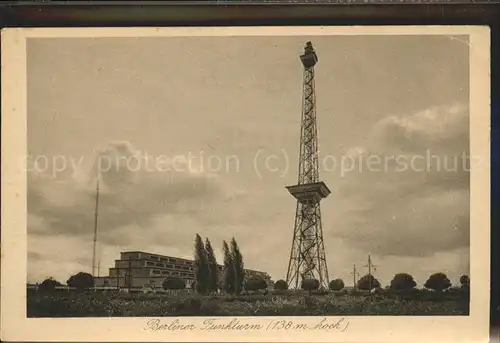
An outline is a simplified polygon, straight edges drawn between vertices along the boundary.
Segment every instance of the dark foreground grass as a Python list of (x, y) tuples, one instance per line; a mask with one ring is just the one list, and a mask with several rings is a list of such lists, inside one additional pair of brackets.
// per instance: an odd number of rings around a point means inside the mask
[(178, 296), (151, 294), (104, 294), (100, 293), (82, 294), (65, 293), (53, 294), (28, 293), (27, 304), (27, 311), (28, 317), (147, 317), (174, 316), (307, 316), (404, 315), (469, 315), (469, 298), (461, 295), (448, 296), (407, 298), (398, 296), (375, 295), (371, 297), (367, 296), (331, 295), (317, 295), (309, 296), (301, 294), (283, 295), (221, 296), (200, 296), (195, 294)]

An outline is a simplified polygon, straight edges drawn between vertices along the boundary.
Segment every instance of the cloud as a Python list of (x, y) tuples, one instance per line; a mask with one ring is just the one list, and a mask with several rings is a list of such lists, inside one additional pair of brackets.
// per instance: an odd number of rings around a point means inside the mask
[(469, 151), (469, 112), (467, 106), (460, 104), (455, 104), (450, 106), (438, 106), (427, 109), (408, 116), (390, 116), (379, 121), (375, 126), (373, 132), (373, 137), (378, 145), (381, 149), (396, 148), (402, 151), (417, 154), (422, 154), (425, 150), (431, 150), (436, 153), (458, 154)]
[[(180, 158), (162, 165), (163, 169), (156, 169), (151, 162), (147, 168), (144, 159), (146, 154), (136, 149), (128, 142), (113, 142), (97, 152), (92, 164), (84, 172), (78, 171), (73, 178), (55, 179), (44, 174), (31, 171), (28, 175), (28, 240), (29, 278), (36, 280), (51, 276), (64, 280), (72, 274), (82, 270), (90, 271), (96, 199), (96, 177), (99, 175), (98, 257), (104, 269), (110, 267), (121, 251), (132, 250), (143, 250), (188, 258), (192, 255), (194, 234), (199, 234), (210, 239), (215, 250), (220, 253), (222, 240), (230, 240), (234, 235), (243, 247), (254, 241), (256, 237), (263, 237), (266, 227), (260, 225), (270, 220), (269, 213), (242, 209), (252, 206), (255, 200), (254, 196), (234, 185), (228, 180), (201, 171), (187, 159)], [(143, 168), (137, 168), (137, 159), (143, 159)], [(55, 267), (62, 258), (65, 262), (64, 266)], [(262, 197), (269, 198), (268, 193), (262, 193)]]
[[(142, 235), (159, 217), (174, 213), (180, 213), (197, 204), (225, 196), (217, 177), (191, 170), (187, 166), (180, 171), (171, 168), (167, 171), (153, 168), (149, 169), (133, 167), (131, 161), (137, 166), (135, 159), (142, 154), (126, 142), (113, 143), (98, 152), (96, 161), (107, 161), (107, 165), (95, 163), (86, 178), (54, 179), (35, 172), (28, 173), (28, 232), (31, 234), (81, 236), (93, 235), (96, 194), (95, 186), (96, 175), (100, 175), (99, 213), (98, 222), (102, 243), (115, 243), (114, 232), (120, 228), (133, 226), (137, 227), (137, 234)], [(121, 241), (131, 241), (136, 238), (123, 235)]]
[(335, 196), (342, 199), (332, 215), (335, 223), (328, 231), (328, 235), (345, 240), (354, 247), (383, 256), (428, 256), (469, 246), (470, 227), (469, 222), (469, 175), (467, 159), (469, 155), (469, 120), (468, 107), (461, 105), (435, 107), (407, 116), (392, 116), (381, 120), (374, 127), (366, 146), (348, 149), (348, 156), (357, 156), (356, 168), (343, 177)]

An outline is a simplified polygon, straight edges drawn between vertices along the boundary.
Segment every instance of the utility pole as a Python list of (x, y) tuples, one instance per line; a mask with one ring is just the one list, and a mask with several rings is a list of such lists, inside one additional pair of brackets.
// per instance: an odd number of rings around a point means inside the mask
[(356, 266), (354, 263), (353, 268), (353, 272), (350, 273), (353, 275), (353, 289), (356, 290), (357, 288), (357, 282), (356, 277), (361, 275), (357, 272), (356, 267)]
[(369, 253), (368, 258), (368, 265), (366, 265), (364, 266), (368, 268), (369, 287), (369, 291), (371, 295), (372, 287), (372, 278), (373, 280), (372, 271), (373, 268), (373, 271), (376, 271), (376, 266), (372, 264), (371, 256)]

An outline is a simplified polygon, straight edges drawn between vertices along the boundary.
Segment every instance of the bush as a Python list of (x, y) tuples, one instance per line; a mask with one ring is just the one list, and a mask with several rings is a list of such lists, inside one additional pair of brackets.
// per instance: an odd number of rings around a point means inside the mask
[(301, 285), (301, 289), (309, 291), (309, 294), (311, 294), (313, 290), (318, 290), (320, 285), (318, 280), (316, 279), (306, 279), (302, 281)]
[(49, 293), (54, 292), (56, 287), (62, 286), (63, 285), (59, 282), (51, 278), (44, 280), (39, 286), (37, 291)]
[(329, 284), (329, 289), (334, 291), (338, 291), (342, 290), (345, 286), (343, 280), (339, 279), (333, 279)]
[(274, 289), (277, 290), (287, 290), (288, 288), (288, 284), (283, 280), (278, 280), (274, 285)]
[(446, 274), (442, 273), (436, 273), (431, 275), (424, 285), (425, 288), (430, 289), (431, 289), (437, 292), (441, 292), (451, 287), (451, 283)]
[(186, 285), (185, 280), (178, 278), (173, 277), (169, 277), (165, 279), (162, 286), (163, 286), (163, 289), (168, 290), (174, 290), (185, 289)]
[(381, 286), (379, 282), (376, 278), (372, 277), (374, 276), (369, 274), (362, 277), (358, 280), (357, 287), (360, 290), (366, 290), (370, 291), (374, 289), (378, 288)]
[(83, 272), (79, 272), (79, 273), (72, 276), (67, 280), (67, 285), (70, 287), (74, 287), (77, 291), (82, 292), (90, 289), (94, 287), (94, 279), (92, 275), (88, 273)]
[(460, 278), (460, 280), (461, 288), (465, 289), (469, 289), (470, 285), (470, 279), (468, 275), (462, 275)]
[(259, 277), (253, 277), (246, 280), (245, 285), (245, 290), (250, 291), (254, 291), (263, 290), (267, 289), (267, 284), (263, 278)]
[(416, 282), (414, 280), (412, 276), (406, 273), (400, 273), (395, 275), (392, 281), (391, 280), (390, 288), (396, 290), (408, 290), (413, 288), (416, 286)]

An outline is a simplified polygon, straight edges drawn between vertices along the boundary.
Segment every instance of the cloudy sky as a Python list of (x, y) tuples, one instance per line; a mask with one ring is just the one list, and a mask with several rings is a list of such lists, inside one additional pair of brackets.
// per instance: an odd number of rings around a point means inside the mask
[(211, 240), (219, 255), (223, 240), (238, 239), (247, 268), (268, 271), (275, 280), (285, 278), (293, 232), (295, 202), (284, 187), (297, 182), (297, 176), (303, 69), (299, 57), (306, 41), (312, 40), (320, 59), (316, 69), (317, 112), (321, 176), (333, 193), (322, 204), (324, 238), (330, 278), (339, 277), (351, 284), (353, 264), (365, 275), (368, 254), (372, 255), (377, 277), (385, 286), (396, 272), (409, 272), (421, 286), (432, 272), (446, 272), (454, 284), (469, 268), (469, 176), (463, 157), (469, 146), (469, 70), (467, 37), (435, 36), (326, 36), (318, 37), (230, 37), (31, 39), (28, 43), (28, 280), (39, 281), (50, 276), (65, 282), (72, 273), (91, 270), (96, 174), (101, 176), (99, 235), (100, 274), (104, 276), (123, 250), (139, 250), (189, 258), (193, 255), (193, 240), (196, 233)]

